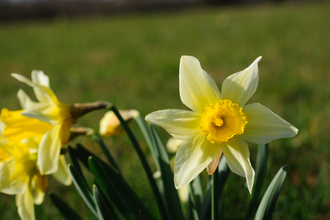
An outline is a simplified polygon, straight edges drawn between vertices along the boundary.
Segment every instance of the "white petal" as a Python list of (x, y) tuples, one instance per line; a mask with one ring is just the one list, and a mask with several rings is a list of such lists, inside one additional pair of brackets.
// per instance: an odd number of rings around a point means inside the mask
[[(41, 85), (49, 88), (49, 80), (48, 76), (43, 73), (43, 71), (33, 70), (31, 76), (33, 83)], [(50, 98), (46, 92), (42, 88), (35, 86), (33, 88), (36, 96), (39, 102), (47, 102), (51, 101)]]
[(275, 139), (293, 137), (298, 133), (298, 129), (293, 126), (289, 123), (283, 119), (261, 104), (259, 103), (253, 103), (243, 107), (243, 112), (248, 115), (248, 122), (245, 128), (244, 133), (239, 137), (247, 141), (258, 144), (265, 144), (270, 142)]
[(57, 172), (54, 173), (53, 176), (55, 179), (64, 185), (67, 185), (65, 186), (71, 185), (72, 181), (70, 174), (70, 172), (64, 156), (65, 155), (60, 155), (59, 164), (58, 163), (58, 168)]
[(179, 188), (187, 184), (192, 181), (195, 177), (205, 169), (208, 165), (219, 153), (220, 149), (220, 145), (216, 144), (212, 144), (207, 140), (206, 135), (201, 134), (193, 138), (189, 139), (182, 144), (179, 148), (177, 153), (175, 157), (174, 176), (175, 187)]
[[(43, 85), (38, 84), (33, 82), (29, 79), (19, 74), (13, 73), (11, 75), (18, 80), (34, 88), (36, 93), (37, 98), (40, 102), (53, 103), (57, 104), (59, 103), (56, 96), (50, 88)], [(37, 88), (37, 93), (36, 91)], [(39, 99), (40, 97), (40, 101)]]
[(43, 136), (39, 145), (37, 164), (39, 168), (39, 170), (42, 175), (51, 174), (55, 173), (58, 169), (58, 165), (60, 153), (61, 145), (61, 139), (60, 135), (61, 125), (57, 125)]
[(36, 102), (32, 101), (28, 95), (22, 90), (20, 89), (17, 94), (17, 98), (19, 99), (20, 104), (23, 109), (28, 109), (32, 107), (36, 104), (37, 104)]
[(35, 70), (33, 70), (31, 76), (33, 82), (47, 87), (51, 87), (49, 85), (49, 77), (46, 75), (45, 75), (43, 71)]
[(26, 117), (33, 118), (37, 119), (41, 121), (47, 122), (54, 125), (58, 123), (57, 120), (56, 120), (49, 116), (52, 116), (52, 112), (54, 112), (55, 107), (51, 105), (48, 103), (36, 103), (28, 109), (26, 109), (20, 114)]
[[(11, 159), (6, 161), (2, 161), (0, 164), (0, 191), (4, 193), (12, 195), (17, 194), (23, 194), (26, 189), (30, 178), (25, 169), (25, 167), (23, 163), (18, 163), (13, 159)], [(29, 168), (26, 169), (29, 170)]]
[(167, 132), (177, 139), (184, 140), (193, 135), (196, 135), (202, 131), (199, 129), (200, 123), (200, 117), (198, 113), (190, 111), (179, 110), (171, 109), (166, 110), (162, 110), (150, 113), (145, 118), (149, 123), (157, 125), (164, 128)]
[(19, 215), (21, 219), (26, 220), (33, 220), (35, 219), (34, 206), (31, 188), (29, 186), (23, 194), (17, 194), (16, 197), (16, 203), (18, 210)]
[(216, 84), (212, 78), (202, 69), (200, 64), (198, 60), (194, 57), (190, 56), (182, 56), (180, 62), (180, 72), (179, 76), (180, 92), (180, 96), (183, 103), (188, 107), (194, 111), (200, 112), (200, 113), (205, 111), (205, 105), (210, 104), (215, 104), (221, 97), (220, 92)]
[(232, 138), (227, 142), (222, 144), (222, 149), (227, 162), (229, 167), (231, 171), (243, 177), (246, 177), (246, 182), (250, 193), (252, 192), (252, 188), (253, 186), (255, 173), (251, 165), (250, 160), (250, 156), (248, 146), (246, 142), (242, 140), (236, 138)]
[(242, 107), (250, 98), (254, 93), (255, 92), (258, 85), (259, 76), (258, 75), (258, 63), (262, 57), (258, 57), (249, 67), (242, 71), (231, 75), (224, 80), (222, 87), (222, 95), (224, 99), (228, 99)]

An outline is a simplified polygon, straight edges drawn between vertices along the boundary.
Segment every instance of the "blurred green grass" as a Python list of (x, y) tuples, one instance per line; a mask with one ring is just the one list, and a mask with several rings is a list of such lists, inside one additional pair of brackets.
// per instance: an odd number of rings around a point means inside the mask
[[(185, 109), (179, 98), (178, 77), (178, 68), (180, 55), (193, 55), (199, 59), (203, 67), (215, 80), (219, 86), (228, 75), (246, 68), (257, 56), (264, 56), (259, 65), (260, 78), (258, 90), (249, 102), (260, 102), (297, 127), (300, 131), (296, 138), (273, 141), (270, 145), (270, 153), (269, 172), (267, 178), (268, 183), (282, 165), (288, 164), (288, 175), (275, 209), (274, 219), (330, 219), (330, 208), (329, 126), (327, 121), (330, 117), (329, 86), (330, 23), (329, 2), (321, 2), (310, 3), (228, 7), (198, 8), (168, 12), (152, 13), (136, 13), (99, 18), (73, 19), (59, 22), (55, 20), (13, 22), (0, 24), (0, 108), (19, 109), (16, 93), (20, 87), (32, 95), (32, 90), (11, 77), (10, 73), (15, 72), (29, 77), (33, 69), (43, 70), (50, 77), (51, 85), (60, 100), (67, 103), (86, 102), (101, 100), (109, 101), (122, 109), (136, 108), (144, 115), (156, 110), (170, 108)], [(126, 137), (107, 139), (112, 152), (115, 156), (127, 179), (145, 201), (150, 209), (156, 209), (142, 168)], [(228, 179), (222, 199), (228, 219), (237, 219), (237, 213), (244, 215), (249, 195), (244, 186), (244, 178), (231, 174)], [(49, 178), (49, 190), (60, 195), (86, 219), (93, 219), (92, 215), (80, 199), (74, 187), (64, 187)], [(14, 197), (0, 195), (0, 219), (18, 219)], [(47, 197), (44, 204), (36, 207), (37, 218), (62, 219)], [(98, 121), (104, 112), (95, 112), (81, 119), (78, 124), (98, 129)], [(98, 153), (96, 145), (89, 139), (79, 138), (81, 142)], [(255, 168), (256, 146), (250, 145), (252, 163)], [(137, 126), (132, 127), (143, 144)], [(161, 130), (165, 142), (169, 136)], [(143, 143), (144, 151), (149, 154)]]

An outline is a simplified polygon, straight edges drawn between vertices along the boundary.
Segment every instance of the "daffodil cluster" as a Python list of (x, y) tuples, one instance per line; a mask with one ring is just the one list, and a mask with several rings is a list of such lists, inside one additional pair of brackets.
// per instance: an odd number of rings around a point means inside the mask
[(181, 102), (193, 111), (172, 109), (156, 111), (146, 116), (146, 120), (150, 123), (160, 126), (167, 130), (174, 138), (184, 141), (176, 153), (174, 169), (174, 178), (176, 189), (184, 186), (190, 182), (200, 173), (206, 168), (211, 175), (215, 170), (223, 153), (230, 169), (235, 173), (246, 178), (247, 187), (251, 194), (254, 181), (254, 177), (255, 173), (250, 162), (250, 155), (247, 142), (259, 144), (265, 144), (276, 139), (281, 138), (294, 137), (299, 130), (284, 120), (267, 108), (259, 103), (246, 104), (256, 90), (259, 78), (258, 73), (258, 63), (262, 57), (257, 58), (249, 67), (242, 71), (234, 74), (225, 79), (223, 83), (221, 93), (214, 81), (201, 67), (200, 63), (195, 57), (187, 56), (182, 56), (180, 63), (179, 81)]
[(68, 141), (70, 134), (70, 128), (74, 121), (70, 113), (70, 105), (59, 102), (49, 85), (49, 78), (41, 71), (32, 71), (32, 81), (19, 74), (12, 74), (13, 77), (20, 81), (25, 83), (33, 88), (38, 102), (34, 102), (30, 98), (23, 90), (19, 90), (18, 97), (22, 110), (14, 111), (10, 111), (5, 108), (1, 110), (0, 135), (0, 192), (12, 195), (16, 195), (16, 204), (18, 208), (18, 213), (22, 219), (35, 219), (34, 212), (34, 204), (38, 204), (42, 203), (47, 186), (47, 175), (53, 175), (60, 182), (65, 185), (70, 185), (72, 182), (64, 155), (61, 155), (61, 146)]

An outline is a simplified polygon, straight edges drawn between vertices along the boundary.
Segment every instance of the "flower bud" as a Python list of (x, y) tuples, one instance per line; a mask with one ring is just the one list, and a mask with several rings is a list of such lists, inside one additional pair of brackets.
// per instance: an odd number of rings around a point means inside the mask
[[(115, 112), (109, 111), (104, 116), (100, 121), (100, 129), (99, 131), (102, 136), (118, 136), (124, 134), (125, 131), (121, 125), (119, 120), (114, 113)], [(119, 112), (123, 119), (130, 125), (133, 119), (138, 116), (139, 112), (136, 110), (129, 110), (125, 111), (123, 110), (119, 110)]]

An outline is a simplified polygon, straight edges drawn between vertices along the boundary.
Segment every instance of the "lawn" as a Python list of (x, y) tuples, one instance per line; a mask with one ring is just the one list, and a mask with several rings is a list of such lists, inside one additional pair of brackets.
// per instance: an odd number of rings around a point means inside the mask
[[(330, 117), (330, 91), (329, 87), (330, 73), (330, 24), (329, 1), (312, 3), (198, 8), (163, 12), (137, 13), (99, 17), (62, 20), (28, 21), (0, 23), (0, 106), (15, 110), (20, 108), (16, 95), (18, 89), (22, 88), (32, 95), (32, 89), (10, 77), (10, 73), (19, 73), (29, 77), (33, 69), (43, 70), (50, 78), (51, 85), (60, 100), (67, 103), (90, 102), (101, 100), (113, 102), (120, 109), (138, 109), (143, 116), (155, 110), (171, 108), (187, 109), (180, 101), (178, 82), (178, 68), (180, 55), (193, 55), (199, 59), (203, 67), (215, 80), (220, 87), (223, 80), (229, 75), (245, 68), (259, 56), (264, 56), (259, 63), (259, 87), (250, 102), (260, 102), (301, 130), (295, 138), (272, 141), (270, 145), (270, 157), (267, 184), (271, 180), (281, 166), (287, 164), (288, 174), (275, 208), (274, 219), (330, 219), (330, 176), (330, 149), (330, 129), (327, 121)], [(144, 173), (127, 137), (106, 138), (106, 140), (125, 176), (151, 210), (156, 208)], [(247, 208), (249, 195), (248, 190), (244, 187), (245, 179), (231, 173), (221, 200), (224, 206), (227, 219), (237, 219), (237, 213), (244, 213)], [(76, 188), (62, 186), (49, 177), (49, 191), (61, 196), (86, 219), (92, 219), (93, 215), (79, 198)], [(18, 219), (14, 196), (0, 195), (0, 219)], [(37, 219), (62, 219), (59, 213), (50, 202), (47, 196), (43, 205), (36, 207)], [(79, 121), (77, 125), (88, 126), (98, 130), (98, 122), (104, 111), (99, 111), (86, 116)], [(94, 142), (87, 138), (80, 138), (79, 141), (95, 152), (100, 152)], [(147, 155), (148, 151), (135, 123), (132, 128), (137, 135)], [(256, 145), (250, 144), (252, 164), (255, 168)], [(165, 142), (169, 137), (167, 133), (159, 129)]]

